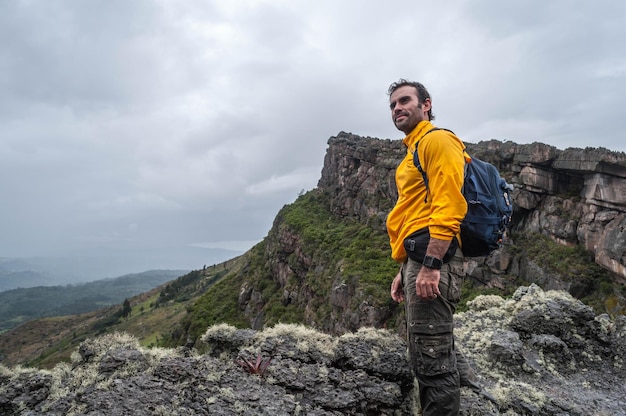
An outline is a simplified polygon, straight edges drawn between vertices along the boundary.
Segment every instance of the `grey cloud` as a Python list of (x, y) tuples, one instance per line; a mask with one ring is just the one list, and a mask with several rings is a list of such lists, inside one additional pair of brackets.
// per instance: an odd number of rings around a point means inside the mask
[(265, 236), (278, 209), (318, 183), (328, 138), (342, 130), (382, 138), (401, 138), (390, 121), (386, 92), (388, 84), (402, 77), (423, 81), (432, 92), (438, 124), (455, 130), (468, 141), (495, 138), (524, 142), (539, 140), (561, 147), (593, 145), (626, 150), (618, 133), (626, 127), (623, 115), (626, 66), (620, 43), (625, 34), (623, 3), (603, 1), (573, 6), (568, 1), (495, 3), (482, 0), (452, 0), (444, 3), (355, 1), (296, 3), (284, 0), (246, 3), (213, 1), (162, 2), (144, 1), (66, 1), (1, 2), (0, 7), (0, 189), (4, 201), (0, 208), (0, 256), (69, 250), (141, 250), (147, 247), (181, 247), (225, 241), (257, 241)]

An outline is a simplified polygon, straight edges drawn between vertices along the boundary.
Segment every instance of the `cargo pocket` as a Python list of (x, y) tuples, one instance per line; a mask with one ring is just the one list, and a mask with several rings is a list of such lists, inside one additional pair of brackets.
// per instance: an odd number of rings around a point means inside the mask
[(421, 334), (413, 334), (410, 351), (411, 355), (411, 360), (416, 374), (424, 376), (435, 376), (445, 374), (456, 371), (456, 357), (453, 351), (453, 338), (452, 334), (429, 335)]
[(453, 274), (449, 274), (448, 291), (447, 299), (451, 302), (456, 304), (460, 301), (461, 295), (461, 291), (462, 279), (458, 278)]
[(461, 287), (463, 283), (463, 279), (462, 275), (459, 275), (459, 268), (461, 272), (463, 266), (459, 267), (452, 263), (444, 266), (448, 269), (445, 273), (442, 267), (440, 290), (443, 288), (448, 290), (442, 292), (445, 298), (452, 303), (456, 304), (460, 301), (461, 295)]

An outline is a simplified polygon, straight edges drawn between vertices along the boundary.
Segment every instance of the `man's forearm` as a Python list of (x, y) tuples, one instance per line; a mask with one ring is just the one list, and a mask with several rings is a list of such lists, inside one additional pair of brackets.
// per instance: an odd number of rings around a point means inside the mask
[(451, 241), (447, 240), (442, 240), (430, 237), (429, 244), (426, 253), (426, 255), (434, 257), (441, 260), (445, 255), (450, 245)]

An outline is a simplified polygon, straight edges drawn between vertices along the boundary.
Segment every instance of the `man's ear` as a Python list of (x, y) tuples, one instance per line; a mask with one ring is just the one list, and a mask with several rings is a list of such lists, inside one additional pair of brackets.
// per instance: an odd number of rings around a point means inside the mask
[(432, 106), (431, 100), (430, 98), (426, 98), (423, 102), (422, 104), (423, 108), (424, 111), (427, 112), (430, 110), (431, 110)]

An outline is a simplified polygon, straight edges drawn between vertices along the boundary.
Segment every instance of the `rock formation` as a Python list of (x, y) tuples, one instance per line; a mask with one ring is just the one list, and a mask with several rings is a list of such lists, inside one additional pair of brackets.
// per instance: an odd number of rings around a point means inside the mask
[[(468, 153), (494, 164), (515, 188), (514, 195), (516, 229), (521, 231), (542, 233), (563, 244), (579, 244), (594, 254), (598, 264), (614, 273), (622, 284), (626, 284), (626, 154), (598, 148), (560, 150), (548, 145), (537, 143), (523, 145), (493, 140), (476, 144), (466, 143)], [(406, 151), (400, 141), (382, 140), (342, 132), (330, 139), (319, 187), (332, 195), (332, 211), (337, 214), (361, 218), (378, 217), (383, 220), (397, 198), (393, 172)]]
[[(69, 364), (60, 364), (51, 371), (24, 368), (10, 369), (0, 366), (0, 415), (88, 415), (92, 416), (153, 415), (306, 415), (311, 416), (368, 415), (416, 415), (418, 410), (406, 356), (406, 346), (402, 338), (384, 329), (363, 328), (356, 332), (335, 337), (302, 326), (282, 324), (262, 331), (239, 329), (223, 324), (208, 329), (202, 338), (203, 353), (183, 348), (173, 350), (141, 348), (135, 338), (118, 333), (84, 341)], [(492, 295), (479, 297), (472, 301), (469, 310), (457, 316), (457, 340), (477, 371), (481, 382), (496, 399), (496, 404), (467, 388), (462, 388), (462, 415), (568, 415), (572, 416), (601, 415), (626, 416), (626, 317), (611, 321), (607, 316), (595, 316), (589, 307), (561, 291), (544, 291), (535, 285), (521, 288), (508, 300)], [(242, 365), (245, 358), (251, 365)]]

